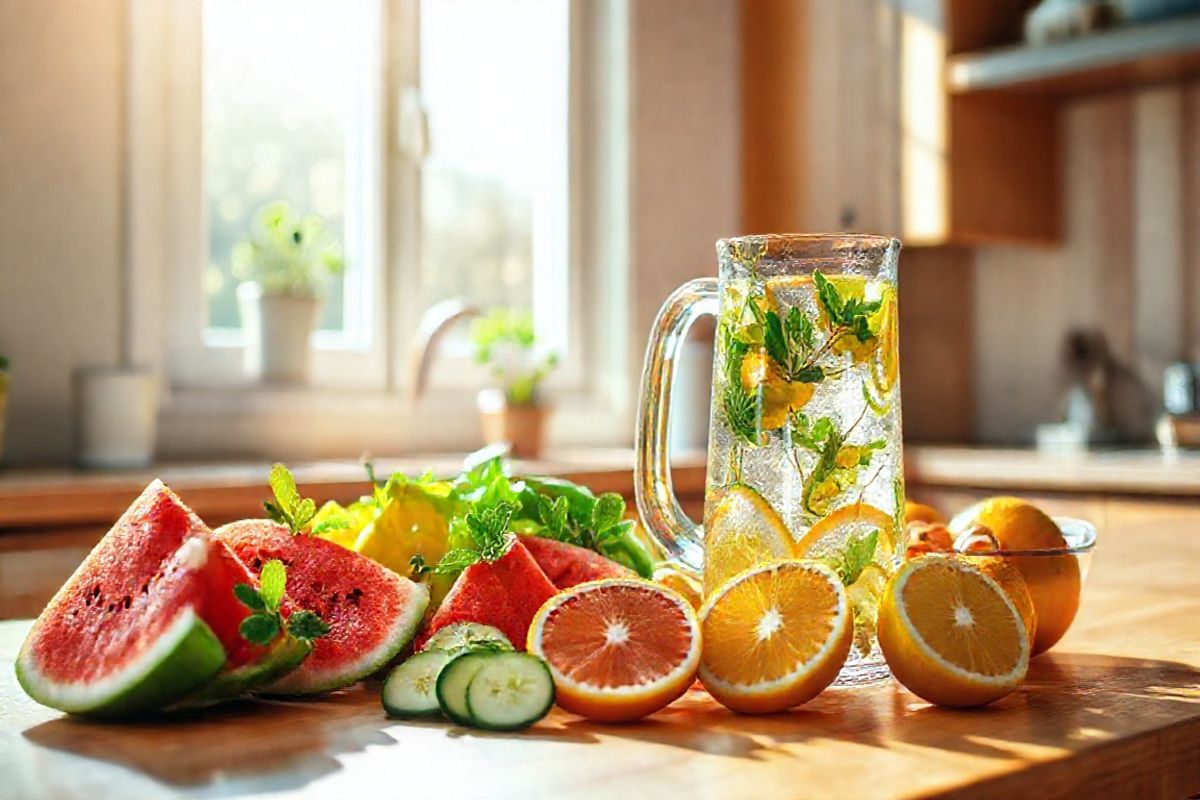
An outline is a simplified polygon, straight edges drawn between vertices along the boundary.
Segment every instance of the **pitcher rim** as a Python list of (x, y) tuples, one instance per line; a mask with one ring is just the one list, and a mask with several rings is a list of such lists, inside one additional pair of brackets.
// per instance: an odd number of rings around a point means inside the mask
[(881, 234), (846, 232), (829, 232), (827, 233), (780, 233), (748, 234), (719, 238), (716, 243), (717, 249), (739, 242), (765, 242), (812, 243), (841, 241), (886, 249), (903, 247), (900, 238)]

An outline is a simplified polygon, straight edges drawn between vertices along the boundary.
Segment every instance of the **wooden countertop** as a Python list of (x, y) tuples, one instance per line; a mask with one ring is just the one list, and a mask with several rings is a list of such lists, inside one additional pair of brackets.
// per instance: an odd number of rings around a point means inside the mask
[[(272, 798), (493, 797), (702, 797), (731, 798), (968, 796), (978, 798), (1023, 796), (1180, 797), (1200, 791), (1200, 582), (1200, 539), (1182, 511), (1168, 506), (1150, 516), (1124, 520), (1102, 530), (1079, 618), (1056, 650), (1033, 661), (1027, 682), (1017, 693), (981, 711), (935, 709), (890, 682), (859, 690), (830, 691), (792, 713), (763, 718), (737, 717), (719, 708), (699, 689), (651, 719), (628, 725), (595, 725), (558, 711), (527, 732), (506, 735), (478, 733), (439, 723), (404, 724), (384, 719), (375, 684), (309, 702), (247, 702), (187, 718), (119, 725), (73, 720), (35, 704), (19, 691), (11, 669), (0, 669), (0, 794), (24, 798), (103, 798), (230, 797), (270, 794)], [(28, 622), (0, 622), (0, 661), (11, 663)]]
[(1027, 449), (969, 446), (954, 447), (920, 445), (905, 447), (905, 473), (909, 483), (1013, 491), (1052, 491), (1133, 495), (1200, 497), (1200, 452), (1190, 451), (1165, 452), (1158, 450), (1101, 450), (1055, 453)]
[[(110, 525), (147, 483), (157, 476), (186, 498), (186, 502), (204, 519), (233, 519), (260, 514), (262, 500), (270, 497), (266, 482), (270, 463), (238, 462), (234, 463), (177, 463), (139, 471), (91, 472), (69, 469), (23, 469), (0, 472), (0, 531), (7, 529), (80, 525)], [(629, 494), (632, 489), (633, 451), (627, 448), (552, 451), (539, 461), (513, 461), (513, 474), (558, 475), (586, 485), (597, 492), (614, 491)], [(321, 502), (330, 499), (348, 503), (369, 490), (363, 466), (355, 460), (289, 463), (303, 492)], [(463, 454), (433, 454), (375, 459), (376, 474), (383, 477), (397, 471), (417, 475), (430, 471), (439, 476), (451, 477), (461, 471)], [(679, 492), (704, 493), (705, 461), (704, 453), (682, 454), (673, 459), (675, 480)]]

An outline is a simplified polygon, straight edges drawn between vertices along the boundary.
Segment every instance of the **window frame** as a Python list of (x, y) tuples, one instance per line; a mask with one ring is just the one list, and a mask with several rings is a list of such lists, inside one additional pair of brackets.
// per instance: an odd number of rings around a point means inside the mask
[[(202, 268), (207, 242), (202, 196), (200, 49), (201, 0), (180, 0), (167, 4), (133, 0), (129, 18), (130, 69), (126, 128), (130, 203), (131, 320), (135, 357), (158, 368), (164, 377), (160, 418), (160, 451), (167, 457), (270, 453), (290, 458), (344, 456), (365, 447), (385, 452), (470, 448), (479, 443), (474, 394), (487, 385), (486, 373), (461, 348), (438, 355), (424, 400), (410, 398), (410, 350), (422, 310), (418, 293), (406, 290), (406, 277), (419, 273), (420, 161), (407, 151), (398, 111), (405, 88), (419, 85), (418, 0), (380, 0), (380, 105), (377, 263), (379, 291), (374, 292), (374, 347), (359, 352), (316, 347), (312, 385), (274, 388), (240, 378), (240, 348), (203, 347)], [(564, 445), (628, 445), (632, 421), (628, 343), (628, 10), (625, 5), (569, 0), (568, 117), (565, 148), (567, 333), (571, 351), (545, 386), (552, 406), (551, 437)], [(428, 423), (431, 409), (455, 417), (453, 430), (436, 430)], [(313, 435), (297, 442), (296, 428)]]

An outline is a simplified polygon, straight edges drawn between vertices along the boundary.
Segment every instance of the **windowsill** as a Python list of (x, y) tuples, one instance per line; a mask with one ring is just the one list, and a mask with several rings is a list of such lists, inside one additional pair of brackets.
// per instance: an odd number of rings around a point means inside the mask
[[(158, 453), (165, 459), (245, 459), (306, 460), (355, 458), (363, 453), (468, 452), (481, 446), (482, 436), (474, 389), (432, 388), (414, 404), (405, 393), (371, 389), (259, 385), (233, 388), (176, 388), (168, 394), (159, 410)], [(631, 446), (632, 411), (593, 392), (565, 389), (549, 393), (548, 441), (558, 448)]]
[[(163, 478), (211, 526), (235, 519), (261, 515), (261, 501), (269, 495), (266, 483), (269, 461), (224, 461), (164, 463), (144, 470), (121, 472), (89, 472), (67, 469), (28, 469), (0, 472), (0, 530), (78, 526), (107, 526), (117, 519), (140, 490), (155, 477)], [(563, 477), (584, 484), (596, 492), (615, 491), (632, 497), (634, 451), (624, 448), (554, 450), (538, 461), (513, 461), (513, 474), (545, 474)], [(320, 502), (330, 499), (348, 503), (369, 490), (362, 465), (353, 459), (290, 463), (302, 491)], [(430, 471), (449, 478), (460, 470), (463, 456), (460, 452), (375, 459), (376, 472), (382, 476), (397, 471), (415, 475)], [(673, 477), (679, 494), (703, 495), (706, 463), (704, 453), (687, 453), (674, 458)]]

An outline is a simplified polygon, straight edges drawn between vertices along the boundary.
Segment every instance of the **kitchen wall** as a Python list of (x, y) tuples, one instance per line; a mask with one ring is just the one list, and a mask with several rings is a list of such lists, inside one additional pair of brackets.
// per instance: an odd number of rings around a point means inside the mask
[(119, 97), (121, 6), (119, 0), (92, 0), (88, 2), (9, 0), (0, 3), (0, 352), (10, 357), (12, 373), (6, 448), (14, 460), (65, 461), (72, 450), (70, 373), (78, 365), (111, 363), (117, 355), (120, 112)]
[(1200, 82), (1112, 94), (1076, 101), (1062, 110), (1064, 231), (1061, 245), (1052, 248), (980, 247), (973, 256), (976, 399), (976, 422), (979, 438), (988, 441), (1029, 440), (1037, 423), (1057, 421), (1064, 384), (1060, 367), (1063, 339), (1069, 328), (1083, 326), (1102, 329), (1115, 356), (1137, 372), (1155, 408), (1160, 401), (1162, 367), (1180, 358), (1200, 358)]

